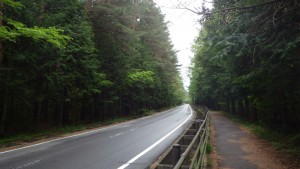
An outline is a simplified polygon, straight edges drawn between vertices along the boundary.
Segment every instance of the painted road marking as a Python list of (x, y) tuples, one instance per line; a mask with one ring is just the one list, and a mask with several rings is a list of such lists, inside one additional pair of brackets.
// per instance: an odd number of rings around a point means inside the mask
[(126, 132), (122, 132), (117, 134), (116, 134), (112, 136), (109, 137), (111, 138), (116, 137), (121, 135), (125, 133)]
[(112, 138), (118, 136), (119, 136), (128, 132), (134, 131), (136, 129), (134, 128), (135, 129), (130, 129), (130, 130), (126, 132), (122, 132), (111, 136), (109, 137)]
[[(98, 129), (97, 129), (90, 131), (78, 134), (64, 137), (43, 142), (31, 145), (18, 148), (1, 152), (0, 151), (0, 155), (11, 152), (15, 151), (29, 148), (41, 145), (48, 143), (49, 143), (61, 140), (66, 139), (83, 135), (88, 135), (86, 134), (94, 133), (107, 129), (119, 126), (128, 124), (148, 118), (160, 115), (168, 112), (169, 110), (165, 111), (163, 111), (163, 112), (152, 115), (143, 118), (135, 119), (137, 120), (132, 120), (122, 123), (111, 126), (106, 127)], [(171, 110), (173, 110), (172, 108)]]
[(134, 162), (142, 156), (148, 152), (164, 140), (169, 136), (172, 134), (183, 125), (192, 117), (192, 111), (190, 106), (189, 105), (190, 113), (190, 114), (188, 118), (178, 126), (170, 132), (160, 139), (153, 144), (149, 147), (137, 155), (121, 166), (116, 169), (124, 169)]
[(34, 160), (36, 161), (28, 162), (26, 163), (12, 169), (20, 169), (31, 166), (40, 162), (42, 160)]

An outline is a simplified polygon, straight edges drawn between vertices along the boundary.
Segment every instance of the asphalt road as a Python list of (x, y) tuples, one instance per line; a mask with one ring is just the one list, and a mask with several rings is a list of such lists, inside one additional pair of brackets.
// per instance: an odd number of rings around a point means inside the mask
[(144, 169), (151, 165), (161, 154), (186, 128), (192, 121), (194, 116), (188, 104), (180, 106), (155, 115), (115, 126), (104, 128), (74, 136), (58, 139), (32, 146), (5, 152), (0, 152), (0, 169), (125, 169)]
[(238, 125), (235, 124), (230, 120), (218, 112), (213, 112), (211, 111), (210, 113), (213, 126), (214, 126), (215, 132), (216, 149), (220, 158), (219, 165), (220, 168), (233, 169), (258, 169), (257, 165), (251, 162), (245, 158), (249, 153), (243, 151), (241, 147), (242, 147), (243, 143), (241, 143), (241, 139), (247, 137), (249, 134), (244, 131), (241, 130)]

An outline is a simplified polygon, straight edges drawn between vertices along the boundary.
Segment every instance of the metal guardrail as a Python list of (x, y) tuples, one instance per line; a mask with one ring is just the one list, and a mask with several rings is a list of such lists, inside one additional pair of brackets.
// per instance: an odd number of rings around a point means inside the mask
[[(193, 146), (196, 145), (197, 147), (195, 151), (195, 153), (192, 159), (192, 161), (189, 167), (189, 169), (200, 169), (204, 168), (204, 160), (206, 153), (206, 149), (208, 140), (209, 132), (209, 123), (208, 108), (205, 106), (204, 110), (205, 116), (204, 120), (202, 122), (201, 126), (200, 126), (196, 135), (189, 146), (192, 147), (189, 149), (187, 149), (185, 153), (189, 153), (192, 149)], [(181, 161), (185, 161), (184, 160), (186, 156), (183, 156), (182, 154), (182, 160), (181, 159), (180, 159), (174, 168), (175, 169), (180, 169), (182, 165), (182, 163)]]
[(197, 107), (193, 106), (193, 109), (197, 111), (197, 116), (193, 123), (190, 127), (182, 136), (172, 147), (158, 163), (160, 163), (154, 168), (159, 169), (200, 169), (205, 168), (205, 163), (206, 149), (208, 140), (209, 132), (209, 123), (208, 108), (205, 106)]

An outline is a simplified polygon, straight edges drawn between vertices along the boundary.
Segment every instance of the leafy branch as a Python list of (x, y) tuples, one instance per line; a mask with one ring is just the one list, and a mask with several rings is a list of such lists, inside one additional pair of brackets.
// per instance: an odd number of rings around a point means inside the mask
[(22, 37), (27, 37), (31, 38), (35, 40), (44, 40), (47, 42), (51, 43), (57, 47), (62, 48), (60, 47), (64, 47), (71, 38), (68, 36), (60, 34), (64, 31), (63, 30), (52, 27), (46, 28), (38, 27), (36, 26), (32, 28), (27, 27), (22, 23), (8, 18), (6, 19), (7, 25), (5, 26), (0, 27), (0, 40), (5, 41), (7, 41), (16, 42), (17, 38)]

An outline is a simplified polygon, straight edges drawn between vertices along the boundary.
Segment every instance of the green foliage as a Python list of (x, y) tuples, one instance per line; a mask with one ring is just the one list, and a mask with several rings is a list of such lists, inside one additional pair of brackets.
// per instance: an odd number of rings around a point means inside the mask
[(20, 2), (16, 2), (12, 0), (2, 0), (2, 1), (4, 4), (14, 8), (20, 7), (24, 7)]
[[(178, 81), (178, 72), (175, 67), (177, 60), (169, 39), (165, 24), (159, 10), (152, 1), (129, 1), (117, 2), (111, 1), (106, 3), (100, 3), (95, 5), (92, 19), (95, 32), (97, 48), (100, 50), (103, 66), (109, 80), (113, 82), (113, 86), (103, 93), (114, 107), (116, 112), (134, 113), (143, 112), (139, 110), (156, 109), (171, 105), (180, 104), (183, 96), (177, 93), (183, 88), (180, 80)], [(124, 105), (118, 106), (120, 102)]]
[(9, 41), (16, 42), (18, 37), (26, 37), (31, 38), (34, 40), (39, 41), (43, 40), (47, 42), (51, 43), (60, 48), (66, 46), (68, 40), (71, 40), (71, 38), (67, 36), (60, 34), (64, 31), (60, 29), (56, 29), (55, 27), (43, 28), (35, 26), (36, 27), (30, 28), (26, 27), (25, 25), (20, 22), (15, 21), (10, 19), (6, 19), (6, 26), (1, 26), (0, 31), (0, 40), (5, 41), (5, 40)]
[[(39, 41), (43, 40), (47, 42), (51, 43), (60, 48), (65, 46), (66, 45), (68, 40), (71, 40), (71, 38), (65, 35), (62, 35), (63, 31), (64, 30), (58, 29), (54, 27), (44, 28), (36, 26), (32, 28), (26, 27), (23, 23), (13, 20), (9, 18), (5, 17), (5, 13), (4, 11), (4, 16), (2, 16), (5, 23), (5, 25), (1, 26), (0, 29), (0, 40), (5, 41), (9, 41), (16, 42), (17, 38), (22, 37), (26, 37), (31, 38), (37, 41)], [(4, 0), (3, 3), (8, 6), (13, 8), (17, 8), (19, 7), (24, 8), (24, 4), (23, 6), (22, 3), (13, 1), (11, 0)]]
[[(277, 128), (279, 126), (287, 130), (294, 130), (299, 131), (299, 126), (298, 122), (300, 119), (299, 113), (300, 107), (299, 82), (300, 65), (298, 52), (300, 48), (298, 27), (295, 21), (300, 19), (299, 11), (300, 5), (293, 0), (275, 2), (264, 5), (257, 5), (263, 2), (254, 0), (242, 1), (217, 0), (214, 4), (213, 14), (206, 18), (203, 22), (203, 28), (200, 32), (194, 47), (195, 54), (193, 66), (191, 70), (192, 76), (190, 90), (190, 95), (193, 101), (197, 104), (205, 104), (212, 108), (220, 108), (254, 122), (262, 122)], [(242, 7), (245, 6), (257, 6), (252, 8), (242, 10), (230, 9), (232, 7)]]
[(213, 150), (213, 146), (209, 143), (207, 143), (206, 152), (208, 154), (210, 154)]
[[(103, 88), (113, 85), (110, 81), (106, 79), (106, 75), (101, 69), (101, 61), (97, 56), (92, 29), (87, 17), (84, 5), (76, 0), (66, 0), (57, 2), (53, 0), (43, 1), (20, 1), (23, 5), (22, 10), (17, 11), (5, 8), (4, 13), (6, 17), (11, 19), (6, 19), (5, 26), (8, 32), (4, 33), (3, 37), (11, 39), (6, 39), (4, 49), (4, 58), (0, 73), (1, 87), (1, 93), (5, 93), (0, 98), (5, 101), (0, 103), (1, 107), (6, 107), (6, 109), (1, 109), (2, 121), (0, 128), (0, 133), (11, 133), (25, 130), (29, 130), (38, 126), (64, 125), (81, 121), (85, 121), (90, 112), (84, 109), (85, 106), (91, 106), (93, 103), (93, 97), (101, 93)], [(24, 22), (31, 27), (25, 26)], [(15, 122), (10, 122), (13, 118)], [(57, 10), (59, 8), (65, 10)], [(17, 22), (15, 18), (19, 18)], [(6, 36), (12, 34), (14, 36)]]
[(152, 0), (95, 2), (88, 14), (84, 1), (72, 0), (18, 0), (18, 2), (6, 0), (4, 6), (4, 25), (0, 29), (0, 40), (5, 44), (3, 50), (4, 56), (0, 66), (0, 93), (4, 93), (0, 97), (0, 134), (6, 134), (17, 133), (38, 128), (47, 128), (51, 126), (63, 126), (85, 122), (88, 123), (101, 120), (112, 119), (119, 116), (128, 115), (138, 116), (148, 111), (181, 104), (185, 92), (183, 88), (179, 74), (176, 68), (177, 61), (176, 55), (170, 42), (166, 24), (160, 11)]
[(153, 84), (154, 80), (154, 73), (153, 71), (149, 71), (135, 70), (135, 71), (129, 74), (128, 77), (128, 83), (131, 87), (135, 87), (136, 85), (151, 86)]

